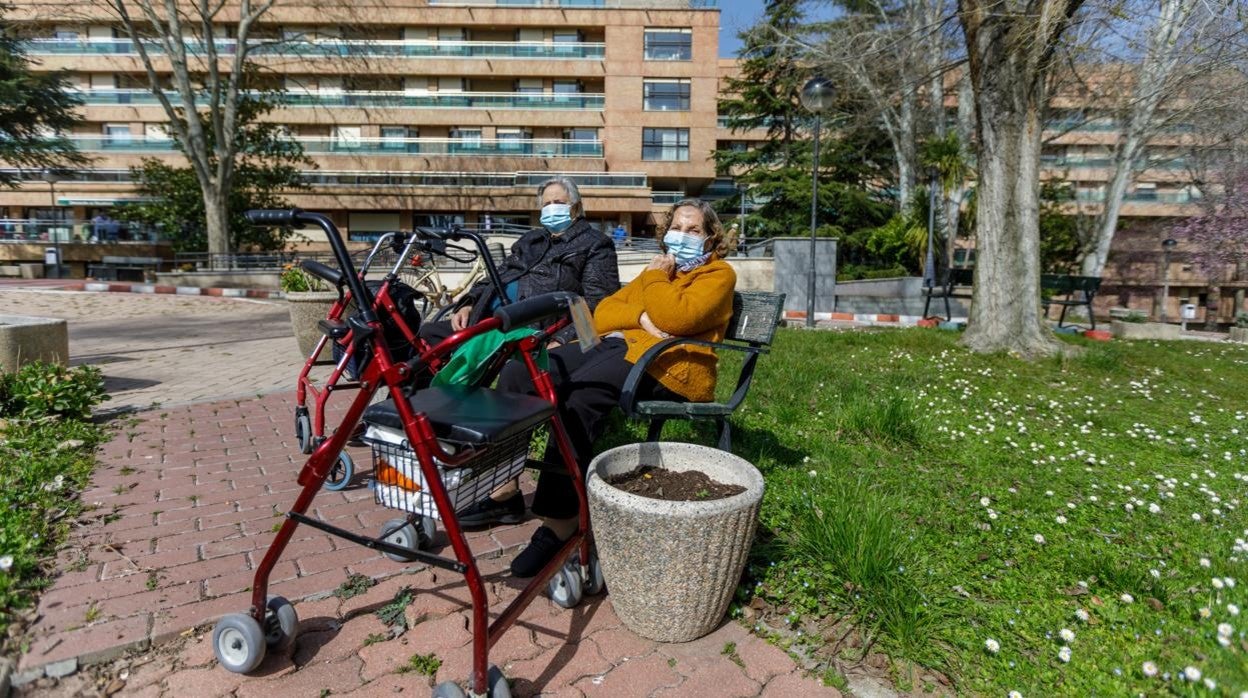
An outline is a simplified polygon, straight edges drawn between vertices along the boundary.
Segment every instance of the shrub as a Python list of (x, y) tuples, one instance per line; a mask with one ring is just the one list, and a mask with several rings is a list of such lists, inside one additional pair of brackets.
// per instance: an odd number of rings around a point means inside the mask
[(1242, 313), (1237, 314), (1235, 321), (1235, 326), (1239, 328), (1248, 328), (1248, 313)]
[(103, 386), (102, 374), (97, 367), (85, 366), (69, 369), (59, 365), (33, 361), (23, 366), (15, 373), (0, 374), (0, 417), (18, 417), (26, 419), (39, 419), (47, 417), (73, 419), (86, 419), (90, 417), (91, 409), (107, 398)]
[(1121, 320), (1124, 322), (1141, 324), (1147, 322), (1148, 317), (1144, 312), (1137, 310), (1130, 310)]
[(285, 264), (279, 279), (279, 285), (282, 292), (290, 292), (324, 291), (328, 290), (326, 284), (320, 279), (306, 272), (297, 264)]

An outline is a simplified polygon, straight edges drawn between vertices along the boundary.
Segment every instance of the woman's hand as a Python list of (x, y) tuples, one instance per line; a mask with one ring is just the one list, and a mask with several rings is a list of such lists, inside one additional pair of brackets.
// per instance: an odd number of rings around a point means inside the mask
[(643, 312), (639, 319), (639, 323), (643, 329), (647, 331), (650, 334), (658, 338), (663, 339), (669, 338), (671, 336), (657, 327), (650, 318), (647, 312)]
[(464, 329), (467, 325), (470, 316), (472, 311), (472, 306), (468, 305), (451, 315), (450, 323), (453, 331), (457, 332)]
[(659, 270), (664, 272), (669, 278), (674, 274), (676, 266), (675, 258), (671, 255), (656, 255), (645, 270)]

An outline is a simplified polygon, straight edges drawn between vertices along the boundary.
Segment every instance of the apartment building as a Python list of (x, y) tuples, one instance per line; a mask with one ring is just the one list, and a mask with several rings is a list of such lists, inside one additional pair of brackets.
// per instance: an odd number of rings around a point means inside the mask
[[(305, 175), (312, 189), (288, 196), (293, 205), (327, 213), (355, 239), (377, 231), (453, 222), (487, 227), (536, 224), (535, 185), (555, 173), (569, 175), (580, 185), (589, 218), (606, 230), (622, 226), (633, 235), (653, 232), (655, 214), (682, 195), (700, 193), (714, 178), (719, 10), (708, 0), (413, 0), (333, 7), (279, 1), (263, 16), (257, 36), (267, 43), (253, 55), (263, 81), (286, 90), (280, 106), (270, 114), (319, 166)], [(35, 172), (20, 190), (0, 193), (0, 206), (8, 218), (84, 220), (98, 209), (136, 198), (129, 170), (145, 156), (181, 160), (163, 127), (167, 118), (151, 92), (135, 47), (105, 9), (62, 4), (19, 2), (8, 17), (29, 40), (29, 52), (43, 70), (66, 70), (85, 101), (84, 120), (71, 137), (95, 162), (48, 186)], [(214, 42), (224, 54), (236, 49), (229, 25), (221, 25)]]

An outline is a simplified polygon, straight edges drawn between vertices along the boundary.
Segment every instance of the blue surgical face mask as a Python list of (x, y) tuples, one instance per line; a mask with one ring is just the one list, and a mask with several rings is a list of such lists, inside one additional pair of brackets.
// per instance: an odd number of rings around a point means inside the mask
[(680, 265), (691, 261), (702, 255), (705, 240), (703, 238), (673, 229), (666, 233), (663, 241), (668, 253), (672, 255)]
[(570, 214), (571, 206), (567, 204), (555, 203), (545, 205), (541, 210), (540, 223), (548, 230), (553, 233), (561, 233), (570, 226), (573, 221)]

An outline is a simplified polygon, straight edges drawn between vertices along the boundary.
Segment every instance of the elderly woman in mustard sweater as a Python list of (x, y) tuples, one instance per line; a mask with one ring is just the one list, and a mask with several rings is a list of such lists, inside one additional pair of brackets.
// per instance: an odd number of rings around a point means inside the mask
[[(707, 202), (688, 198), (672, 206), (660, 247), (664, 254), (656, 256), (635, 280), (600, 302), (593, 317), (603, 342), (587, 353), (574, 344), (551, 351), (550, 371), (559, 397), (559, 413), (568, 432), (579, 465), (585, 470), (593, 457), (593, 443), (603, 432), (609, 412), (618, 405), (625, 380), (634, 364), (649, 347), (670, 336), (694, 337), (714, 342), (722, 340), (732, 313), (732, 301), (736, 278), (733, 268), (723, 260), (728, 245), (718, 217)], [(566, 474), (542, 473), (531, 509), (543, 519), (544, 525), (536, 531), (529, 545), (512, 561), (511, 570), (516, 577), (532, 577), (556, 554), (562, 543), (576, 531), (578, 504), (572, 484)], [(717, 356), (706, 347), (678, 344), (651, 362), (638, 395), (650, 399), (706, 401), (714, 398)], [(501, 375), (500, 389), (532, 393), (532, 381), (520, 366), (512, 366)], [(551, 443), (545, 460), (558, 463), (557, 448)]]

